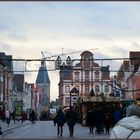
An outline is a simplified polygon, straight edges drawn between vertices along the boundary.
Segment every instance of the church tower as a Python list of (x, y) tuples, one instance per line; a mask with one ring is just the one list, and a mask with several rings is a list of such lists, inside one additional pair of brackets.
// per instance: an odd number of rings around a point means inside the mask
[(39, 69), (38, 74), (36, 80), (36, 91), (37, 101), (36, 108), (39, 114), (42, 111), (49, 111), (50, 105), (50, 81), (48, 73), (46, 66), (45, 61), (46, 60), (42, 59), (40, 68)]

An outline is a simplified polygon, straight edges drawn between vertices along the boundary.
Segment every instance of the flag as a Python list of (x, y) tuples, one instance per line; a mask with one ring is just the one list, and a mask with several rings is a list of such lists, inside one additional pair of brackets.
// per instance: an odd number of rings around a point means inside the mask
[(37, 92), (35, 95), (35, 104), (36, 108), (38, 108), (39, 102), (39, 96)]
[(35, 91), (36, 92), (38, 92), (38, 86), (36, 84)]

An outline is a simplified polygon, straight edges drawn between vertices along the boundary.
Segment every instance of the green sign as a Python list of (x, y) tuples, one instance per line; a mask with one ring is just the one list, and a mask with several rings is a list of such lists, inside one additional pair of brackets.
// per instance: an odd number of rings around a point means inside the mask
[(22, 101), (15, 101), (15, 116), (21, 116), (22, 110)]
[(16, 116), (20, 116), (21, 114), (21, 107), (20, 106), (16, 106), (15, 109), (15, 114)]

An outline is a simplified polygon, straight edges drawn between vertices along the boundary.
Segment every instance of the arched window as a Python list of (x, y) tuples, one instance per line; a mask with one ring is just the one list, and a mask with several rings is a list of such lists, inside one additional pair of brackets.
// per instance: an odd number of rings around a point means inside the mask
[(99, 80), (99, 71), (96, 71), (95, 74), (95, 80)]
[(99, 92), (99, 85), (96, 85), (95, 87), (95, 91), (96, 93)]
[(70, 93), (70, 86), (65, 86), (65, 93)]
[(109, 91), (109, 86), (107, 85), (105, 85), (105, 93), (108, 93)]

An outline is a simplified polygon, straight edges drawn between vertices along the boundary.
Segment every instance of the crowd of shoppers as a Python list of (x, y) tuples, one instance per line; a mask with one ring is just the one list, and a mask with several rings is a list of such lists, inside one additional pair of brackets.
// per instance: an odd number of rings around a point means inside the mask
[[(90, 108), (87, 114), (86, 119), (87, 125), (89, 128), (90, 135), (91, 134), (95, 133), (99, 134), (103, 133), (110, 134), (110, 128), (116, 124), (121, 118), (122, 120), (122, 113), (119, 107), (117, 105), (116, 107), (114, 111), (114, 112), (111, 113), (109, 110), (110, 109), (103, 110), (101, 106), (97, 105), (99, 106), (93, 107), (95, 108)], [(60, 108), (57, 112), (56, 117), (54, 119), (57, 125), (57, 135), (63, 136), (63, 127), (65, 123), (66, 122), (68, 126), (70, 136), (71, 138), (74, 134), (74, 127), (77, 121), (77, 118), (76, 113), (73, 108), (72, 105), (64, 114), (63, 110)]]
[(89, 132), (91, 133), (95, 133), (99, 134), (103, 133), (110, 134), (110, 128), (116, 124), (121, 118), (122, 120), (122, 114), (121, 110), (119, 106), (116, 106), (114, 111), (112, 112), (110, 112), (109, 108), (104, 109), (99, 105), (95, 106), (97, 107), (90, 108), (87, 114), (86, 119), (86, 124), (89, 128)]
[[(140, 136), (140, 105), (137, 103), (140, 102), (140, 99), (138, 99), (133, 103), (135, 104), (129, 105), (126, 109), (126, 113), (125, 118), (120, 107), (121, 106), (116, 106), (114, 111), (112, 112), (107, 108), (104, 110), (101, 106), (97, 105), (96, 108), (94, 105), (94, 108), (90, 108), (87, 114), (86, 121), (89, 128), (89, 130), (90, 134), (95, 133), (101, 134), (102, 133), (111, 134), (110, 137), (111, 138), (127, 138), (125, 139), (132, 138), (139, 138)], [(67, 123), (70, 137), (73, 137), (74, 133), (74, 127), (77, 121), (77, 116), (72, 106), (65, 112), (61, 109), (63, 108), (59, 108), (55, 116), (54, 117), (55, 122), (54, 125), (57, 124), (57, 135), (59, 136), (63, 136), (63, 127), (65, 123)], [(11, 117), (12, 115), (12, 117), (15, 122), (15, 113), (13, 110), (12, 114), (7, 108), (5, 112), (5, 119), (8, 126), (9, 126)], [(30, 113), (30, 120), (34, 125), (35, 123), (36, 117), (36, 113), (33, 109)], [(24, 112), (22, 112), (21, 117), (22, 123), (24, 122), (25, 116)], [(2, 134), (1, 127), (0, 128), (0, 135)], [(112, 128), (110, 132), (110, 130), (111, 126)]]

